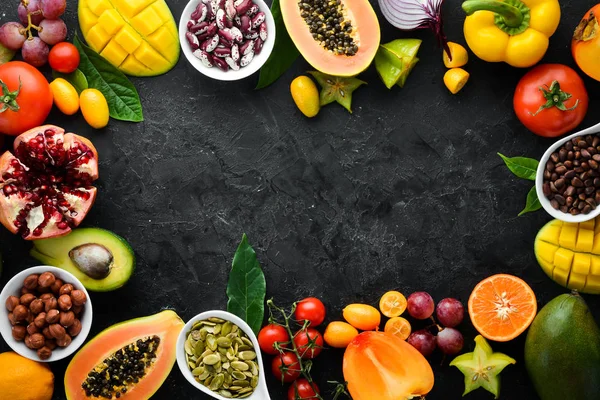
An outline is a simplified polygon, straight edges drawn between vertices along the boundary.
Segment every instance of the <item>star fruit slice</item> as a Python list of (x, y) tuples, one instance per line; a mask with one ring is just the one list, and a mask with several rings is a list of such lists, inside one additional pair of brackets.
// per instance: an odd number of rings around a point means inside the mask
[(420, 39), (397, 39), (389, 43), (380, 45), (375, 58), (375, 63), (376, 69), (380, 77), (389, 90), (395, 85), (403, 87), (412, 70), (419, 60), (416, 56), (422, 42)]
[(320, 98), (320, 105), (323, 106), (335, 101), (344, 107), (351, 113), (352, 93), (360, 86), (368, 83), (353, 77), (340, 77), (328, 75), (317, 71), (308, 71), (317, 81), (321, 87)]

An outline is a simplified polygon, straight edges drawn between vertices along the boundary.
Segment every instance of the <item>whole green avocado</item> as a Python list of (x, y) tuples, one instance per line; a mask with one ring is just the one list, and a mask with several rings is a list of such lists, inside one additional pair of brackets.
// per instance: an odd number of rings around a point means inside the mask
[(560, 295), (548, 303), (537, 315), (528, 332), (525, 345), (525, 362), (528, 373), (541, 400), (598, 400), (600, 396), (600, 330), (584, 300), (578, 293)]

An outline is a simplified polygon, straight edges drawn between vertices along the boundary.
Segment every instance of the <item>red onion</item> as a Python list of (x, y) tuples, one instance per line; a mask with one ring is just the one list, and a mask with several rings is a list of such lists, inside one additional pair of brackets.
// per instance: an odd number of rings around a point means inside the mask
[(402, 30), (407, 30), (407, 31), (426, 28), (432, 29), (437, 37), (439, 45), (443, 47), (448, 55), (451, 57), (447, 42), (447, 38), (443, 31), (443, 23), (441, 15), (441, 11), (444, 0), (379, 0), (379, 4), (384, 17), (394, 26)]

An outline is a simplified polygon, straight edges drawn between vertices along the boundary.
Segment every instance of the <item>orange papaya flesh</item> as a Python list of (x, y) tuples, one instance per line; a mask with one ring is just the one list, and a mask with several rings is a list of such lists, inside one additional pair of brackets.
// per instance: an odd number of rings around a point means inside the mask
[(434, 380), (433, 372), (427, 360), (412, 346), (394, 335), (384, 332), (368, 331), (360, 334), (354, 338), (345, 351), (343, 363), (343, 370), (344, 378), (348, 385), (348, 390), (354, 400), (406, 400), (426, 395), (433, 388)]
[[(104, 398), (126, 400), (134, 400), (149, 399), (161, 386), (171, 371), (176, 360), (176, 343), (179, 335), (185, 324), (174, 311), (166, 310), (154, 315), (123, 322), (112, 326), (102, 332), (84, 346), (73, 358), (66, 370), (64, 381), (67, 400), (79, 400)], [(138, 364), (141, 368), (139, 373), (125, 374), (117, 371), (121, 365), (134, 366)]]
[[(365, 70), (372, 62), (378, 49), (381, 34), (378, 19), (371, 5), (368, 0), (340, 0), (339, 3), (330, 1), (323, 1), (321, 6), (326, 8), (331, 13), (327, 20), (323, 14), (317, 14), (313, 6), (298, 0), (280, 0), (281, 13), (287, 30), (292, 40), (303, 57), (316, 69), (324, 73), (335, 76), (354, 76)], [(327, 21), (332, 15), (344, 19), (337, 24)], [(329, 38), (335, 38), (334, 43), (330, 42)], [(312, 27), (312, 23), (316, 24), (316, 28)]]

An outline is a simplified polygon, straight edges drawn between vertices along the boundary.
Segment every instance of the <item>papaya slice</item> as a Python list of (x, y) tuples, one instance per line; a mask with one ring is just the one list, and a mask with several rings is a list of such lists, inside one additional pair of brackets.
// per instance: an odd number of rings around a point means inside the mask
[(82, 348), (73, 358), (66, 370), (64, 382), (67, 400), (78, 400), (103, 398), (108, 399), (135, 400), (149, 399), (161, 386), (171, 371), (176, 360), (176, 343), (179, 335), (185, 324), (174, 311), (167, 310), (151, 316), (131, 320), (114, 325), (99, 334)]
[(369, 1), (365, 0), (280, 0), (281, 13), (287, 30), (292, 40), (303, 57), (316, 69), (326, 74), (345, 77), (354, 76), (365, 70), (372, 62), (378, 49), (380, 41), (380, 26), (376, 15)]

